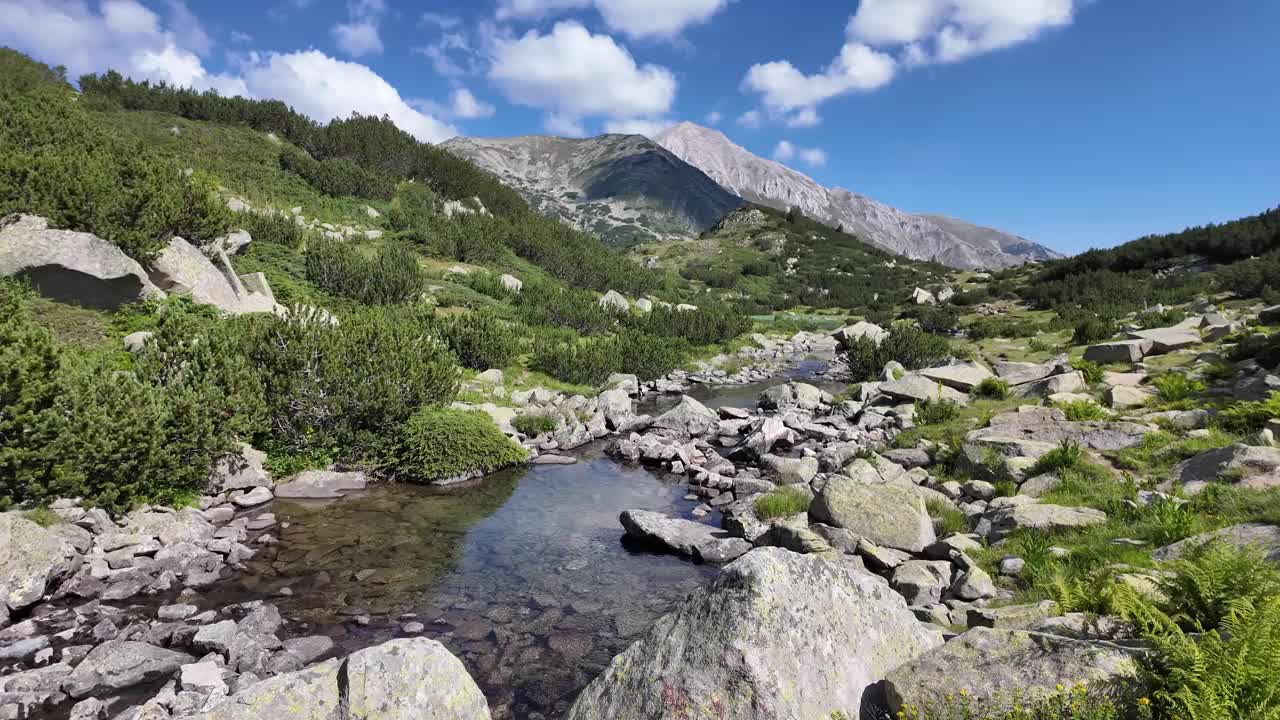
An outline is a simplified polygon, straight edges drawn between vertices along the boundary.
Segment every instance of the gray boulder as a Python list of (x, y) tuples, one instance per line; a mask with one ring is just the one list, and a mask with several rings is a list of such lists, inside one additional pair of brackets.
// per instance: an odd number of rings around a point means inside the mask
[(1220, 541), (1239, 548), (1251, 547), (1262, 555), (1267, 561), (1280, 566), (1280, 526), (1262, 523), (1248, 523), (1233, 526), (1195, 536), (1160, 548), (1153, 553), (1153, 558), (1160, 561), (1176, 560), (1190, 550), (1210, 541)]
[(1261, 323), (1269, 325), (1274, 324), (1280, 324), (1280, 305), (1265, 308), (1259, 312), (1258, 318)]
[(999, 506), (985, 514), (976, 531), (993, 542), (998, 541), (1019, 529), (1033, 529), (1048, 532), (1081, 528), (1105, 522), (1107, 517), (1104, 512), (1090, 508), (1078, 507), (1067, 507), (1049, 504), (1040, 504), (1033, 501)]
[(1087, 348), (1084, 354), (1085, 360), (1102, 364), (1119, 363), (1135, 363), (1141, 361), (1151, 350), (1153, 346), (1153, 341), (1145, 339), (1137, 339), (1096, 344)]
[(225, 253), (215, 251), (213, 260), (182, 238), (174, 237), (152, 262), (151, 280), (161, 288), (188, 296), (197, 304), (213, 306), (225, 312), (236, 314), (264, 312), (284, 312), (269, 294), (251, 291), (233, 271)]
[(600, 393), (598, 397), (598, 407), (610, 429), (617, 430), (629, 422), (633, 417), (633, 405), (627, 390), (621, 389), (611, 389)]
[(145, 643), (127, 640), (112, 640), (95, 647), (76, 667), (63, 684), (63, 690), (75, 698), (82, 698), (94, 693), (118, 691), (135, 685), (164, 678), (176, 672), (182, 665), (195, 662), (196, 658), (184, 653), (158, 647)]
[(641, 510), (626, 510), (621, 513), (619, 519), (628, 536), (647, 543), (661, 546), (679, 554), (708, 562), (730, 562), (751, 549), (751, 544), (741, 538), (731, 537), (729, 533), (695, 521), (668, 517), (659, 513)]
[(598, 302), (599, 306), (607, 310), (623, 311), (624, 312), (630, 309), (630, 304), (628, 300), (619, 293), (613, 290), (610, 290), (602, 296)]
[(40, 294), (58, 301), (90, 307), (111, 309), (155, 296), (163, 296), (163, 292), (153, 284), (140, 264), (109, 242), (89, 233), (49, 229), (46, 218), (30, 215), (11, 215), (0, 220), (0, 277), (20, 276), (29, 281)]
[(766, 454), (761, 459), (761, 464), (773, 473), (775, 481), (779, 484), (788, 485), (807, 484), (813, 480), (819, 469), (819, 463), (816, 456), (797, 458), (787, 458)]
[(238, 452), (228, 454), (219, 460), (211, 474), (209, 485), (210, 493), (216, 494), (259, 487), (270, 488), (273, 482), (263, 466), (267, 458), (265, 453), (243, 443)]
[(1170, 327), (1136, 331), (1128, 333), (1128, 338), (1151, 341), (1152, 347), (1147, 354), (1154, 355), (1165, 354), (1200, 344), (1202, 339), (1199, 331), (1192, 327)]
[(879, 391), (883, 394), (895, 399), (911, 402), (942, 399), (949, 400), (961, 405), (967, 405), (968, 401), (967, 395), (918, 373), (909, 373), (898, 380), (884, 383), (879, 386)]
[(684, 395), (675, 407), (654, 419), (651, 427), (670, 430), (678, 433), (682, 436), (701, 436), (715, 431), (718, 426), (719, 419), (717, 414), (690, 396)]
[(1135, 651), (1107, 643), (1081, 641), (1053, 635), (1014, 630), (977, 627), (890, 673), (886, 679), (886, 693), (890, 710), (895, 713), (911, 705), (928, 716), (930, 709), (943, 707), (944, 697), (965, 690), (977, 707), (990, 708), (993, 702), (1010, 703), (1018, 690), (1024, 695), (1045, 695), (1055, 692), (1058, 686), (1069, 688), (1079, 683), (1096, 690), (1124, 693), (1136, 689), (1139, 668)]
[(1280, 449), (1237, 444), (1231, 446), (1205, 451), (1176, 465), (1170, 478), (1159, 485), (1161, 490), (1167, 492), (1180, 483), (1183, 493), (1190, 495), (1198, 494), (1209, 484), (1221, 478), (1230, 480), (1239, 486), (1259, 489), (1280, 486)]
[(994, 367), (997, 377), (1004, 380), (1011, 386), (1015, 386), (1042, 379), (1056, 373), (1057, 369), (1056, 363), (997, 362)]
[(1082, 373), (1078, 371), (1070, 371), (1019, 385), (1012, 388), (1011, 395), (1015, 397), (1035, 397), (1042, 398), (1061, 393), (1083, 393), (1088, 391), (1088, 385)]
[(706, 588), (696, 591), (619, 656), (583, 691), (568, 714), (569, 720), (642, 720), (702, 716), (740, 720), (773, 720), (777, 718), (859, 717), (872, 686), (897, 666), (941, 645), (941, 632), (918, 623), (905, 604), (881, 579), (843, 564), (775, 548), (758, 548), (729, 566)]
[(72, 575), (81, 564), (81, 556), (66, 538), (23, 518), (18, 512), (0, 513), (0, 606), (13, 611), (22, 610), (36, 603), (58, 582)]
[(317, 471), (304, 471), (273, 488), (276, 498), (295, 499), (333, 499), (340, 498), (353, 491), (360, 491), (366, 489), (369, 478), (362, 472)]
[(865, 321), (861, 321), (853, 325), (844, 327), (835, 331), (832, 336), (841, 347), (847, 347), (853, 343), (855, 339), (864, 337), (874, 342), (878, 345), (889, 335), (888, 331), (877, 325)]
[(815, 498), (809, 509), (810, 518), (815, 522), (846, 529), (863, 537), (875, 544), (915, 553), (920, 552), (936, 540), (933, 523), (926, 510), (922, 496), (909, 487), (887, 483), (875, 484), (861, 482), (845, 475), (835, 475), (830, 478)]
[(963, 361), (946, 366), (927, 369), (919, 371), (920, 375), (938, 382), (948, 387), (967, 394), (975, 387), (986, 379), (994, 377), (992, 371), (981, 363), (976, 361)]

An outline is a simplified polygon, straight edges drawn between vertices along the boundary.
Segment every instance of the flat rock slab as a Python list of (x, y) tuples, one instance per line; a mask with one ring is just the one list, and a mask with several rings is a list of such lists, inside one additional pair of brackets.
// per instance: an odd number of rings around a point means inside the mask
[(120, 690), (139, 684), (164, 678), (173, 674), (183, 665), (196, 662), (196, 658), (184, 653), (166, 649), (140, 642), (124, 640), (112, 640), (96, 647), (85, 657), (65, 681), (64, 690), (73, 697), (80, 698), (99, 692)]
[(923, 498), (914, 488), (895, 484), (863, 482), (845, 475), (833, 475), (808, 508), (813, 521), (848, 530), (865, 538), (874, 544), (914, 553), (920, 552), (936, 540), (932, 521), (927, 512)]
[(730, 537), (728, 533), (699, 522), (666, 516), (656, 512), (640, 510), (627, 510), (622, 512), (619, 519), (629, 537), (660, 546), (679, 554), (710, 562), (723, 563), (737, 558), (751, 549), (751, 544), (740, 538)]
[(1131, 339), (1151, 341), (1152, 347), (1147, 353), (1153, 355), (1160, 355), (1201, 344), (1202, 340), (1199, 331), (1191, 328), (1170, 327), (1136, 331), (1127, 334)]
[(1170, 478), (1161, 484), (1160, 489), (1164, 491), (1172, 490), (1174, 486), (1180, 484), (1184, 493), (1191, 495), (1198, 494), (1209, 484), (1230, 473), (1234, 482), (1242, 486), (1260, 489), (1280, 485), (1280, 449), (1275, 448), (1237, 444), (1227, 447), (1208, 450), (1179, 463), (1174, 469)]
[(1119, 363), (1135, 363), (1140, 361), (1153, 349), (1154, 341), (1147, 339), (1135, 339), (1129, 340), (1096, 344), (1087, 348), (1084, 354), (1085, 360), (1102, 364)]
[(333, 499), (342, 497), (349, 492), (367, 489), (368, 479), (366, 473), (359, 472), (306, 471), (275, 487), (274, 491), (276, 498), (303, 499)]
[(986, 379), (994, 377), (992, 371), (977, 361), (966, 361), (952, 365), (922, 370), (918, 374), (961, 392), (967, 393)]
[(570, 465), (575, 464), (579, 461), (575, 457), (549, 454), (544, 454), (530, 460), (530, 464), (535, 465)]
[(918, 373), (910, 373), (895, 381), (882, 383), (878, 388), (881, 393), (890, 397), (911, 402), (942, 399), (953, 401), (960, 405), (968, 405), (968, 399), (967, 395)]
[(942, 644), (940, 631), (917, 621), (901, 598), (882, 579), (842, 563), (763, 546), (726, 567), (708, 587), (697, 590), (638, 639), (583, 691), (566, 717), (570, 720), (636, 720), (654, 718), (722, 718), (736, 720), (775, 720), (781, 718), (856, 718), (873, 685), (898, 666)]
[(1251, 547), (1260, 552), (1267, 561), (1280, 567), (1280, 526), (1262, 523), (1246, 523), (1195, 536), (1158, 549), (1153, 554), (1153, 558), (1160, 561), (1168, 561), (1178, 559), (1190, 550), (1207, 542), (1217, 540), (1239, 548)]
[(1139, 668), (1134, 651), (1111, 644), (1075, 640), (1053, 635), (1016, 630), (977, 627), (892, 672), (886, 677), (886, 693), (891, 712), (896, 713), (909, 705), (930, 716), (929, 710), (940, 711), (945, 707), (946, 696), (953, 696), (963, 689), (978, 707), (986, 708), (993, 700), (1011, 702), (1010, 694), (1021, 690), (1023, 696), (1052, 694), (1057, 687), (1072, 687), (1077, 684), (1113, 688), (1137, 680)]

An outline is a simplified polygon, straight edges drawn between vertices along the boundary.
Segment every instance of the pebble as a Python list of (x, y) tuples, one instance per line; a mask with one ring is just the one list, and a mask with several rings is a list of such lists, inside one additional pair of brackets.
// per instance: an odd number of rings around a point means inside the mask
[(409, 622), (404, 624), (401, 629), (406, 634), (420, 634), (425, 630), (425, 626), (423, 623), (414, 621), (415, 622)]

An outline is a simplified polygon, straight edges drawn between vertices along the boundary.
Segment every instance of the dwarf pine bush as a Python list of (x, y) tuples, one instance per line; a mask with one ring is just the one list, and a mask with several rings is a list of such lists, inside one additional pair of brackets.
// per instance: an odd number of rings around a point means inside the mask
[(527, 457), (527, 452), (498, 429), (485, 413), (431, 407), (419, 410), (407, 422), (389, 459), (389, 470), (401, 479), (426, 482), (462, 476), (474, 472), (487, 473), (523, 462)]
[(437, 331), (441, 339), (453, 352), (464, 367), (482, 371), (492, 368), (506, 368), (514, 363), (519, 353), (520, 345), (520, 335), (512, 326), (488, 312), (478, 312), (448, 318), (438, 323)]

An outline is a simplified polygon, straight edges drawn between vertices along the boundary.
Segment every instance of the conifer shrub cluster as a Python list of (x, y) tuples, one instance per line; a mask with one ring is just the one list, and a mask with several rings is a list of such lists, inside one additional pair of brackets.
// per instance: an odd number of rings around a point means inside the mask
[(527, 452), (498, 429), (490, 418), (482, 412), (435, 408), (423, 408), (411, 416), (400, 433), (398, 441), (387, 459), (388, 468), (398, 479), (421, 482), (463, 477), (474, 472), (487, 473), (515, 465), (526, 460)]
[(530, 367), (567, 382), (598, 387), (613, 373), (635, 374), (640, 380), (652, 380), (663, 376), (682, 364), (688, 355), (689, 347), (683, 339), (654, 336), (627, 330), (613, 336), (583, 338), (566, 342), (539, 342), (535, 344), (530, 361)]
[(946, 338), (933, 335), (911, 324), (897, 324), (880, 344), (866, 337), (855, 338), (847, 346), (842, 356), (855, 381), (867, 381), (876, 379), (886, 365), (891, 361), (897, 361), (909, 370), (917, 370), (937, 365), (956, 353), (952, 345)]
[(387, 305), (407, 302), (418, 297), (424, 284), (424, 274), (414, 253), (407, 248), (394, 244), (384, 245), (373, 258), (367, 258), (348, 242), (326, 239), (318, 239), (309, 243), (306, 254), (306, 278), (324, 291), (368, 305)]
[(327, 158), (323, 160), (316, 160), (299, 148), (287, 146), (280, 153), (280, 165), (283, 170), (296, 174), (317, 190), (332, 196), (349, 196), (373, 199), (391, 199), (395, 190), (395, 182), (388, 176), (372, 172), (345, 158)]
[(233, 218), (216, 194), (212, 182), (198, 174), (185, 178), (177, 166), (161, 159), (140, 143), (113, 136), (99, 128), (66, 86), (51, 84), (19, 84), (0, 74), (0, 196), (0, 216), (18, 211), (47, 217), (51, 226), (90, 232), (117, 245), (130, 256), (145, 262), (177, 234), (199, 245), (228, 232)]
[(141, 502), (178, 502), (201, 492), (215, 459), (233, 447), (236, 438), (250, 437), (263, 428), (266, 415), (261, 382), (244, 357), (235, 352), (233, 339), (219, 328), (177, 311), (161, 314), (155, 337), (135, 358), (119, 358), (103, 354), (64, 352), (28, 315), (25, 291), (10, 283), (0, 283), (0, 356), (4, 369), (0, 379), (0, 506), (38, 502), (59, 497), (80, 497), (105, 508), (123, 510)]
[(375, 455), (420, 406), (449, 404), (456, 395), (460, 373), (453, 354), (433, 331), (430, 311), (413, 307), (360, 308), (344, 313), (340, 324), (283, 320), (272, 317), (245, 317), (235, 321), (241, 352), (260, 375), (264, 390), (271, 437), (289, 452), (300, 453), (319, 448), (338, 448), (345, 459), (359, 459)]
[(519, 355), (521, 336), (512, 325), (499, 319), (491, 313), (484, 311), (451, 317), (437, 322), (437, 331), (441, 339), (453, 352), (462, 366), (476, 370), (499, 369), (511, 366)]

